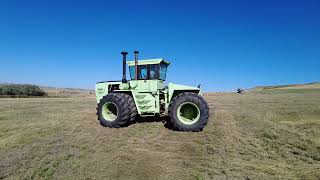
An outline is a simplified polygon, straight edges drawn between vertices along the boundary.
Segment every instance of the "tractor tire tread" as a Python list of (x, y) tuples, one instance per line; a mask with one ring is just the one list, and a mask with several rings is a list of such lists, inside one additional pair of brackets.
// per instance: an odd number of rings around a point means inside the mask
[[(105, 127), (116, 128), (124, 127), (128, 125), (130, 121), (130, 117), (131, 115), (130, 111), (131, 111), (130, 105), (127, 100), (126, 102), (125, 94), (121, 93), (110, 93), (108, 94), (102, 98), (98, 104), (97, 110), (98, 120), (100, 120), (100, 124)], [(102, 113), (102, 108), (105, 103), (107, 102), (110, 101), (116, 104), (118, 109), (118, 117), (113, 121), (108, 121), (103, 118)]]
[[(169, 105), (169, 109), (168, 113), (170, 117), (168, 120), (169, 125), (173, 130), (182, 131), (190, 131), (197, 132), (203, 130), (203, 129), (206, 125), (208, 121), (210, 111), (207, 103), (203, 97), (195, 93), (191, 92), (183, 92), (185, 93), (181, 93), (175, 97), (173, 99)], [(176, 116), (176, 111), (179, 105), (184, 102), (191, 102), (196, 103), (199, 107), (201, 114), (200, 113), (200, 118), (198, 122), (192, 125), (185, 125), (181, 123), (178, 122), (180, 122)]]
[(126, 102), (129, 104), (130, 110), (130, 120), (131, 122), (135, 121), (137, 114), (138, 114), (134, 99), (133, 98), (133, 97), (127, 94), (123, 94), (124, 97)]

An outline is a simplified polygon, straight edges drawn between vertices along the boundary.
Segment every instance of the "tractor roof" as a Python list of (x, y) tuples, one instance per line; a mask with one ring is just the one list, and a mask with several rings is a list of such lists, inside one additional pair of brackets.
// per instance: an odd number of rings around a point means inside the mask
[[(170, 64), (169, 62), (162, 58), (157, 58), (159, 59), (150, 59), (142, 60), (138, 60), (138, 65), (142, 65), (153, 64), (157, 64), (164, 63), (168, 65)], [(135, 65), (135, 61), (127, 61), (128, 66), (133, 66)]]

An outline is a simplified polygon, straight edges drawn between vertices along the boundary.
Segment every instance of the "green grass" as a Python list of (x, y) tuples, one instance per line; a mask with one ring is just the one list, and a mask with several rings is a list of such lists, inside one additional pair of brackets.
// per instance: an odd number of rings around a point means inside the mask
[(320, 173), (320, 91), (289, 92), (285, 90), (281, 92), (255, 92), (243, 94), (212, 94), (206, 97), (211, 109), (210, 120), (204, 131), (198, 133), (180, 132), (175, 132), (165, 128), (162, 122), (154, 122), (136, 123), (126, 128), (114, 129), (101, 127), (96, 119), (95, 112), (96, 103), (94, 98), (62, 98), (0, 99), (0, 179), (147, 179), (319, 179)]

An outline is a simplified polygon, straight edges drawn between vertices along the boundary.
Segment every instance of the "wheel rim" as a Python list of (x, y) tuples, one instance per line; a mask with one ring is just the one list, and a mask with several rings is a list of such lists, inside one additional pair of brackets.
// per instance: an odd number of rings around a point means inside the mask
[(182, 103), (178, 108), (177, 112), (177, 116), (180, 122), (187, 125), (191, 125), (197, 122), (200, 118), (200, 111), (199, 107), (195, 104), (191, 102), (184, 102), (186, 103)]
[(102, 115), (105, 120), (109, 121), (113, 121), (117, 118), (118, 114), (118, 110), (117, 106), (114, 103), (108, 102), (104, 104), (102, 108)]

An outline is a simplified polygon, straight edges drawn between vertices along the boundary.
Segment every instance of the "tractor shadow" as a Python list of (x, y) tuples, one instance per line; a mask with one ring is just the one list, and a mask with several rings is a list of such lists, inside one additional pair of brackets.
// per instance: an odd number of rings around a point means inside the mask
[(168, 120), (169, 117), (165, 117), (155, 116), (144, 117), (138, 116), (135, 123), (139, 124), (142, 123), (149, 123), (162, 122), (165, 128), (172, 130), (174, 129), (169, 125)]

